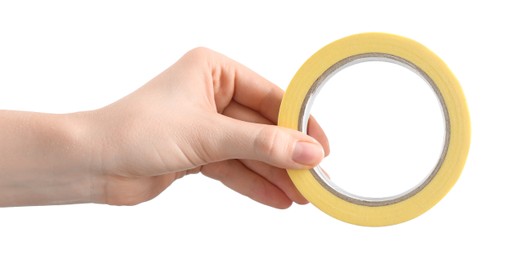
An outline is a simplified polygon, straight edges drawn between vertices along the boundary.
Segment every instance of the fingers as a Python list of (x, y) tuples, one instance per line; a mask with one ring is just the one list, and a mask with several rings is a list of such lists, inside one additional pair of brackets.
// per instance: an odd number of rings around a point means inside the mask
[(229, 105), (224, 109), (223, 114), (229, 117), (249, 122), (263, 124), (274, 124), (274, 123), (257, 112), (240, 104), (235, 101), (231, 101)]
[[(236, 61), (232, 60), (225, 56), (210, 50), (203, 48), (198, 48), (189, 52), (179, 61), (180, 67), (184, 66), (186, 71), (190, 71), (196, 74), (191, 79), (203, 79), (206, 84), (210, 89), (206, 89), (206, 92), (214, 96), (207, 100), (213, 100), (216, 107), (217, 111), (231, 117), (251, 122), (277, 124), (279, 109), (283, 95), (283, 91), (277, 86)], [(327, 139), (323, 130), (319, 127), (314, 119), (310, 119), (308, 128), (310, 135), (316, 138), (324, 148), (325, 154), (329, 153), (329, 147)], [(186, 73), (178, 73), (181, 75)]]
[(308, 121), (308, 134), (314, 138), (321, 144), (324, 149), (325, 156), (328, 156), (330, 152), (330, 147), (328, 139), (325, 133), (321, 127), (314, 118), (315, 117), (311, 116), (310, 117)]
[[(266, 123), (267, 119), (273, 124), (277, 124), (280, 105), (283, 97), (284, 91), (277, 86), (241, 64), (218, 53), (212, 52), (212, 56), (218, 56), (218, 59), (214, 59), (218, 64), (221, 76), (215, 76), (222, 79), (220, 86), (214, 86), (217, 88), (233, 88), (233, 98), (227, 107), (223, 110), (223, 114), (231, 116), (235, 118), (251, 122)], [(312, 136), (321, 143), (324, 148), (325, 154), (329, 155), (329, 145), (328, 140), (323, 130), (312, 116), (310, 117), (308, 125), (308, 134)], [(222, 91), (216, 91), (216, 93), (225, 93)], [(249, 120), (254, 118), (256, 121)], [(234, 85), (228, 84), (233, 82)]]
[(209, 177), (220, 181), (228, 187), (256, 201), (273, 207), (282, 209), (287, 208), (292, 204), (292, 200), (280, 189), (270, 182), (243, 165), (239, 160), (231, 160), (210, 164), (203, 167), (202, 173)]
[(220, 115), (216, 115), (216, 119), (210, 117), (200, 121), (205, 125), (200, 126), (200, 129), (207, 129), (207, 131), (200, 131), (197, 146), (204, 147), (201, 159), (207, 162), (214, 162), (231, 159), (247, 159), (261, 161), (279, 168), (294, 169), (302, 169), (311, 168), (317, 165), (322, 159), (324, 155), (323, 147), (313, 138), (298, 131), (282, 128), (277, 126), (252, 123), (247, 122)]
[[(268, 181), (272, 183), (284, 192), (289, 199), (299, 204), (306, 204), (308, 202), (300, 193), (290, 179), (285, 169), (277, 168), (258, 161), (248, 160), (242, 160), (242, 162), (247, 168), (260, 175)], [(234, 101), (232, 101), (228, 107), (223, 111), (224, 115), (241, 120), (261, 124), (272, 124), (272, 122), (253, 110), (241, 105)]]
[[(236, 102), (237, 101), (233, 101), (224, 109), (223, 114), (229, 117), (249, 122), (257, 123), (262, 124), (272, 124), (274, 123), (255, 111)], [(327, 156), (330, 152), (329, 143), (327, 138), (324, 132), (320, 126), (312, 116), (309, 118), (308, 129), (308, 134), (317, 140), (323, 147), (325, 156)]]
[(209, 50), (209, 58), (212, 64), (211, 72), (214, 82), (219, 83), (214, 85), (215, 93), (225, 93), (225, 91), (217, 90), (223, 88), (233, 91), (232, 97), (236, 102), (257, 112), (274, 123), (276, 123), (280, 105), (283, 95), (283, 91), (277, 86), (241, 64), (223, 55)]
[(287, 171), (283, 169), (277, 168), (261, 162), (249, 160), (242, 160), (241, 162), (247, 167), (260, 175), (270, 182), (277, 186), (279, 188), (293, 201), (299, 204), (305, 204), (309, 202), (302, 196), (293, 183), (288, 175)]

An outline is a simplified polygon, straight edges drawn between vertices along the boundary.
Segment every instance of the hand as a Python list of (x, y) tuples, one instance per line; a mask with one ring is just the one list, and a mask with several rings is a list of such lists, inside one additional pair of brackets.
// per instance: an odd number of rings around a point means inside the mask
[(177, 179), (187, 174), (201, 172), (207, 176), (220, 181), (234, 190), (262, 203), (278, 208), (287, 208), (293, 201), (302, 204), (307, 202), (296, 189), (286, 173), (285, 168), (310, 168), (319, 163), (328, 149), (327, 139), (316, 122), (310, 121), (310, 132), (318, 141), (300, 132), (275, 126), (283, 91), (273, 84), (241, 65), (219, 54), (203, 48), (199, 48), (189, 52), (176, 63), (134, 93), (111, 105), (92, 113), (95, 136), (101, 151), (97, 152), (95, 161), (100, 162), (99, 172), (96, 176), (95, 189), (102, 190), (99, 202), (111, 204), (135, 204), (152, 199)]
[(177, 179), (187, 174), (200, 172), (257, 201), (278, 208), (285, 208), (295, 202), (307, 203), (290, 181), (284, 168), (308, 168), (316, 166), (328, 151), (327, 138), (312, 117), (308, 127), (311, 137), (297, 131), (275, 126), (279, 107), (283, 94), (282, 90), (241, 65), (221, 55), (200, 47), (188, 53), (175, 64), (132, 94), (106, 107), (93, 111), (59, 115), (39, 113), (0, 110), (0, 206), (45, 205), (93, 202), (121, 205), (132, 205), (152, 199)]

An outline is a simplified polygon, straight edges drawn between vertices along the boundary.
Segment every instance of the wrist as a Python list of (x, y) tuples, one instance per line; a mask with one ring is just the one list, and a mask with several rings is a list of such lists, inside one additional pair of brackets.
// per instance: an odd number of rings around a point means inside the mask
[(92, 112), (81, 112), (77, 113), (54, 115), (43, 115), (42, 123), (46, 124), (46, 127), (41, 127), (41, 140), (47, 139), (46, 145), (40, 149), (46, 153), (43, 157), (49, 167), (40, 167), (51, 186), (51, 190), (47, 194), (47, 201), (41, 204), (58, 204), (87, 203), (96, 202), (99, 196), (97, 190), (99, 178), (99, 171), (98, 163), (100, 158), (97, 157), (97, 148), (94, 138), (93, 132), (94, 126), (92, 118)]
[(0, 111), (0, 206), (15, 206), (61, 204), (94, 202), (97, 195), (94, 186), (97, 181), (94, 154), (94, 145), (91, 141), (90, 128), (86, 113), (79, 113), (63, 115), (13, 111)]
[(67, 157), (74, 172), (79, 179), (80, 187), (84, 196), (84, 202), (95, 203), (104, 203), (104, 195), (105, 177), (102, 169), (103, 153), (102, 137), (101, 133), (102, 131), (97, 122), (97, 111), (82, 112), (62, 115), (62, 123), (64, 134), (68, 147), (72, 148)]

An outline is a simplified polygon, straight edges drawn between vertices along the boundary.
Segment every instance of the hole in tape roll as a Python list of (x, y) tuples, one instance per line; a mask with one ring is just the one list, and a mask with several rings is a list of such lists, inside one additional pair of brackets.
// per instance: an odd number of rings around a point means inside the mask
[(415, 66), (401, 59), (383, 54), (365, 54), (339, 62), (331, 68), (311, 87), (307, 102), (301, 112), (300, 130), (306, 132), (309, 113), (315, 117), (329, 138), (331, 149), (330, 155), (316, 168), (311, 171), (321, 183), (337, 195), (355, 203), (376, 206), (395, 203), (415, 194), (429, 182), (440, 166), (447, 148), (448, 132), (448, 120), (443, 101), (433, 82)]

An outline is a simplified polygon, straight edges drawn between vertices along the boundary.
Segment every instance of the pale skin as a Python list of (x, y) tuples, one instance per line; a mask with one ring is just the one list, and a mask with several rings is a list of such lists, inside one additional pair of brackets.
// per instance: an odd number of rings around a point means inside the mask
[(296, 189), (285, 170), (310, 168), (318, 164), (329, 151), (327, 138), (317, 123), (311, 118), (309, 125), (309, 136), (300, 132), (276, 126), (279, 107), (284, 93), (281, 89), (247, 68), (224, 56), (204, 48), (197, 48), (187, 53), (172, 66), (131, 94), (112, 104), (96, 110), (66, 114), (53, 114), (0, 110), (0, 207), (84, 203), (99, 203), (115, 205), (133, 205), (150, 200), (158, 195), (176, 180), (188, 174), (201, 172), (205, 176), (218, 180), (228, 187), (261, 203), (277, 208), (288, 208), (292, 203), (305, 204), (306, 200)]

